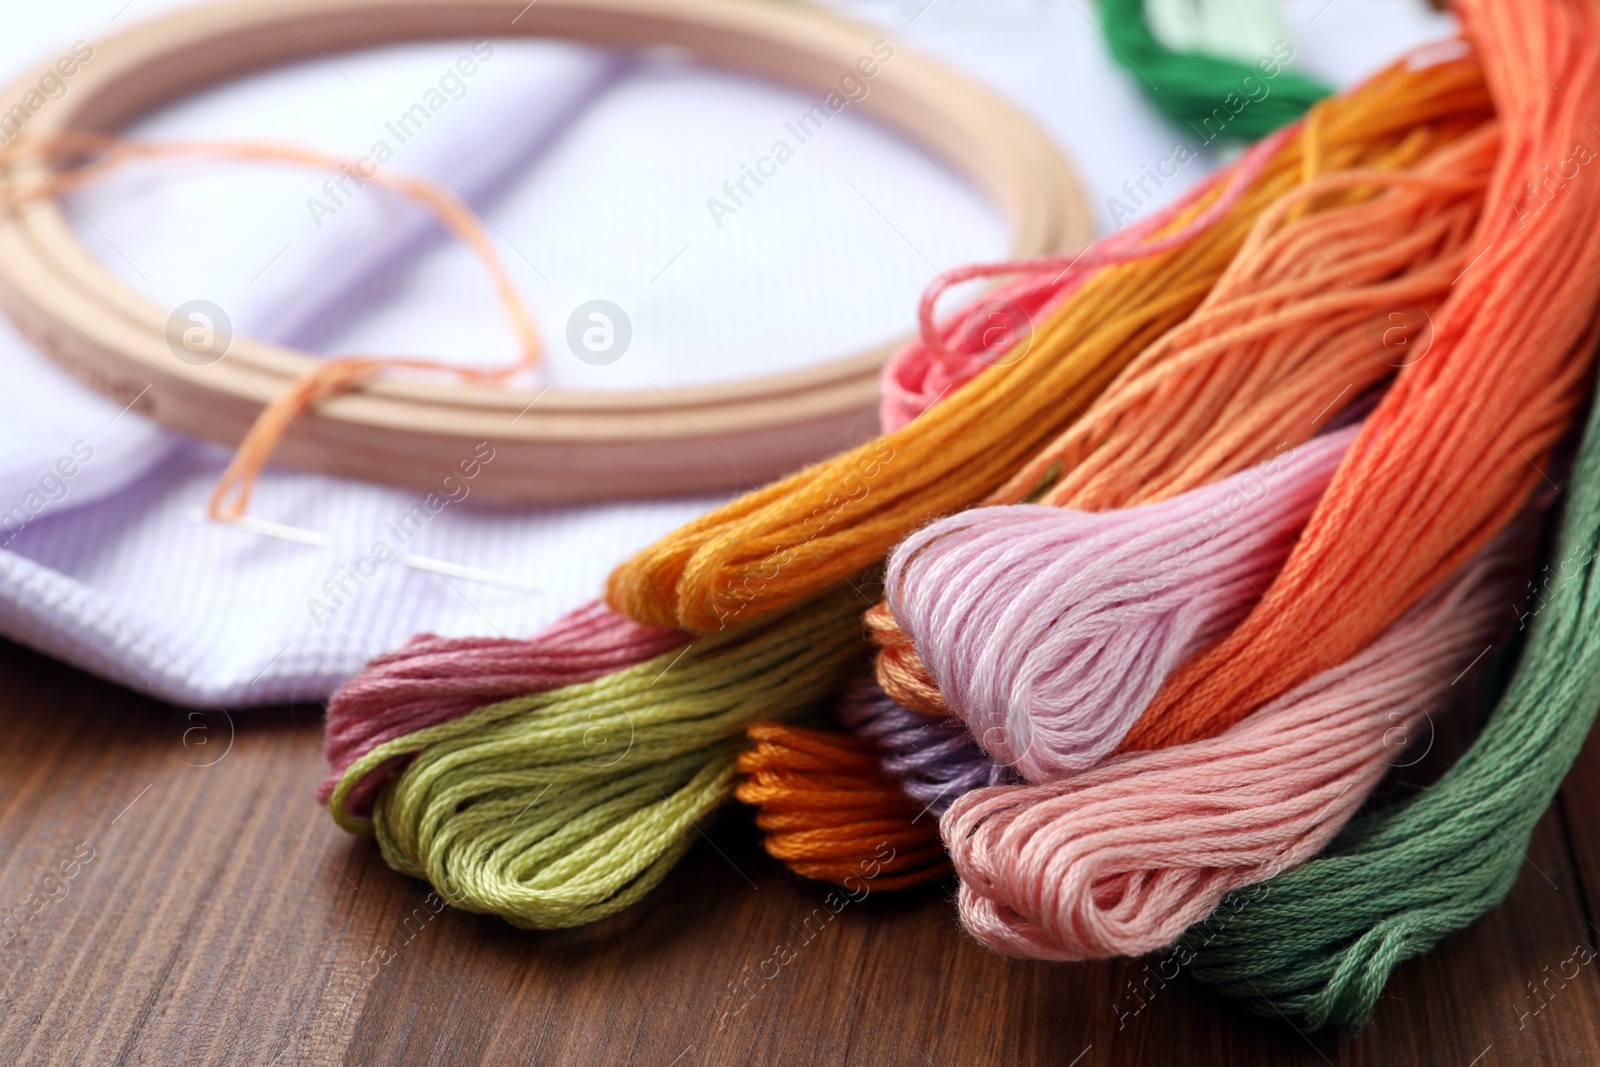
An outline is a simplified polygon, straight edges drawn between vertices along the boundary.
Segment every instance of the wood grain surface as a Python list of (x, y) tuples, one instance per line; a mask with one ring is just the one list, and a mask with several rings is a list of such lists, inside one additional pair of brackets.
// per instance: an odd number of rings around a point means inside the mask
[[(948, 884), (912, 894), (872, 893), (825, 920), (824, 888), (797, 880), (763, 854), (747, 814), (730, 808), (645, 904), (590, 928), (556, 933), (521, 932), (497, 920), (437, 907), (424, 885), (388, 871), (371, 841), (349, 839), (318, 809), (311, 794), (322, 773), (318, 708), (195, 714), (142, 698), (11, 645), (0, 650), (0, 914), (11, 915), (13, 935), (0, 950), (0, 1064), (605, 1064), (677, 1067), (705, 1064), (1010, 1064), (1451, 1065), (1459, 1067), (1600, 1063), (1600, 968), (1589, 967), (1538, 1002), (1527, 991), (1600, 936), (1591, 922), (1600, 889), (1600, 748), (1592, 742), (1532, 841), (1521, 877), (1505, 905), (1425, 958), (1399, 968), (1369, 1028), (1357, 1036), (1302, 1034), (1282, 1020), (1258, 1020), (1185, 976), (1136, 998), (1141, 961), (1072, 966), (1019, 963), (988, 954), (959, 931)], [(771, 962), (780, 942), (794, 948), (785, 964)]]

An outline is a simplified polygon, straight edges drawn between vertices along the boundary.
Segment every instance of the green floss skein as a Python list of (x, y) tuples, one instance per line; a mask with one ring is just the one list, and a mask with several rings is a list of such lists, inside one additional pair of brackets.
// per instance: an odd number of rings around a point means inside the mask
[(1167, 47), (1154, 35), (1146, 18), (1145, 0), (1100, 0), (1102, 27), (1113, 59), (1128, 72), (1148, 98), (1173, 122), (1187, 126), (1209, 141), (1219, 136), (1239, 140), (1257, 139), (1300, 117), (1309, 107), (1332, 92), (1330, 88), (1281, 67), (1283, 56), (1268, 53), (1259, 57), (1270, 66), (1265, 67), (1199, 51), (1176, 51)]
[[(859, 622), (865, 604), (846, 587), (801, 605), (777, 620), (711, 638), (595, 681), (502, 702), (379, 745), (349, 767), (329, 800), (330, 813), (347, 831), (374, 833), (387, 864), (404, 874), (427, 879), (446, 900), (463, 909), (500, 915), (516, 925), (537, 928), (569, 927), (594, 921), (630, 906), (656, 886), (695, 839), (695, 821), (722, 805), (735, 785), (735, 763), (748, 725), (762, 719), (792, 720), (818, 709), (871, 653)], [(358, 780), (390, 759), (415, 753), (405, 771), (379, 794), (371, 822), (350, 817), (343, 805)]]
[(1315, 1029), (1330, 1023), (1353, 1031), (1366, 1023), (1392, 969), (1466, 926), (1504, 899), (1519, 875), (1529, 837), (1575, 759), (1600, 706), (1600, 570), (1594, 563), (1600, 541), (1600, 413), (1591, 411), (1556, 541), (1549, 592), (1529, 628), (1528, 639), (1509, 686), (1477, 741), (1437, 784), (1414, 799), (1352, 823), (1323, 856), (1265, 883), (1265, 893), (1237, 911), (1220, 911), (1185, 935), (1184, 943), (1195, 955), (1191, 972), (1261, 1015), (1282, 1014)]

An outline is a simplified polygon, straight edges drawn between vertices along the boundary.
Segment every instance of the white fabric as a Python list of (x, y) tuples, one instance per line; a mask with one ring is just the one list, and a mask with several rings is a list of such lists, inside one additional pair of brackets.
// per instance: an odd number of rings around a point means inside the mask
[[(625, 57), (553, 43), (498, 41), (420, 131), (401, 145), (386, 126), (424, 97), (476, 42), (449, 42), (340, 55), (237, 81), (171, 107), (133, 132), (154, 137), (251, 137), (311, 144), (357, 157), (388, 141), (394, 169), (446, 179), (489, 217), (499, 250), (535, 310), (550, 348), (549, 380), (598, 389), (722, 380), (795, 367), (910, 330), (917, 298), (934, 269), (1004, 253), (1004, 229), (996, 214), (950, 172), (847, 110), (732, 213), (716, 217), (707, 206), (812, 103), (801, 94), (652, 55)], [(470, 495), (434, 516), (404, 550), (526, 582), (537, 593), (388, 564), (338, 600), (326, 589), (419, 502), (420, 494), (274, 468), (259, 483), (252, 515), (327, 536), (326, 548), (292, 543), (194, 519), (227, 458), (223, 449), (177, 438), (68, 379), (0, 321), (0, 633), (96, 673), (179, 703), (241, 705), (321, 698), (370, 658), (419, 631), (527, 635), (597, 592), (606, 572), (627, 554), (718, 502), (709, 498), (556, 508), (480, 509)], [(514, 354), (491, 290), (474, 258), (372, 187), (332, 201), (321, 173), (292, 169), (147, 165), (72, 195), (68, 217), (109, 268), (165, 307), (202, 297), (225, 308), (236, 330), (321, 350), (417, 353), (481, 361)], [(1111, 224), (1106, 201), (1178, 139), (1106, 57), (1088, 0), (863, 0), (846, 6), (883, 26), (887, 41), (930, 51), (1012, 98), (1059, 140), (1083, 176), (1103, 231)], [(1296, 0), (1283, 9), (1300, 68), (1345, 85), (1415, 44), (1452, 33), (1452, 23), (1415, 0)], [(136, 0), (112, 19), (118, 0), (72, 0), (11, 11), (0, 44), (0, 68), (13, 71), (176, 4)], [(568, 315), (590, 298), (612, 299), (629, 314), (634, 341), (622, 359), (599, 367), (576, 359), (564, 344)], [(1197, 180), (1209, 160), (1190, 164), (1181, 181)]]

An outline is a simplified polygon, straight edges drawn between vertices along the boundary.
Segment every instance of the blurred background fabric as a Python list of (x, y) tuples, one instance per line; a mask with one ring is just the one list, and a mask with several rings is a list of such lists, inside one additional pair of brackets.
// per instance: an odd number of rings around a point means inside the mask
[[(668, 51), (629, 55), (549, 41), (445, 41), (336, 55), (246, 77), (177, 103), (127, 131), (141, 137), (247, 138), (301, 143), (357, 157), (385, 142), (393, 169), (445, 181), (478, 210), (539, 321), (548, 350), (543, 380), (588, 389), (649, 388), (734, 379), (804, 366), (908, 333), (922, 289), (937, 270), (1006, 253), (1004, 221), (952, 171), (846, 108), (729, 215), (707, 207), (814, 102), (801, 92), (687, 64)], [(175, 436), (69, 379), (0, 320), (0, 634), (108, 678), (179, 704), (239, 706), (321, 698), (374, 655), (418, 632), (526, 636), (594, 595), (614, 563), (723, 497), (515, 509), (480, 505), (469, 489), (430, 520), (405, 550), (505, 577), (502, 584), (434, 574), (391, 561), (337, 600), (326, 590), (424, 495), (338, 477), (270, 468), (255, 491), (252, 515), (327, 536), (319, 548), (197, 520), (228, 450)], [(324, 186), (333, 176), (289, 167), (140, 164), (68, 197), (63, 208), (81, 238), (115, 274), (165, 308), (204, 298), (225, 309), (235, 332), (332, 353), (420, 354), (476, 362), (513, 357), (513, 343), (479, 263), (416, 209), (377, 190)], [(884, 27), (885, 40), (931, 53), (1006, 96), (1053, 136), (1081, 175), (1101, 235), (1114, 228), (1110, 199), (1194, 133), (1167, 125), (1109, 60), (1088, 0), (859, 0), (837, 6)], [(1453, 20), (1416, 0), (1291, 0), (1279, 9), (1300, 70), (1345, 87), (1419, 44), (1452, 34)], [(9, 12), (0, 57), (9, 81), (40, 62), (179, 5), (159, 0), (68, 0)], [(564, 342), (569, 316), (589, 299), (610, 299), (628, 314), (634, 339), (622, 359), (599, 367), (577, 359)], [(1205, 149), (1134, 216), (1174, 197), (1219, 160)], [(434, 91), (446, 101), (419, 127), (395, 122)]]

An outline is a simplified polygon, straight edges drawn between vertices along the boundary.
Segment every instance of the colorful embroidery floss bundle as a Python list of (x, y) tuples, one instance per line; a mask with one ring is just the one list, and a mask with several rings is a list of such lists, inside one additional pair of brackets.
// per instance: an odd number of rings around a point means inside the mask
[[(1368, 168), (1320, 175), (1288, 196), (1276, 211), (1263, 212), (1222, 278), (1192, 316), (1143, 351), (1087, 413), (990, 498), (1004, 503), (1045, 482), (1044, 499), (1056, 504), (1105, 508), (1136, 499), (1156, 500), (1215, 479), (1307, 437), (1396, 368), (1372, 347), (1368, 328), (1373, 315), (1401, 300), (1438, 300), (1465, 263), (1465, 238), (1475, 221), (1498, 142), (1482, 111), (1460, 111), (1462, 96), (1439, 93), (1431, 101), (1441, 112), (1439, 129), (1411, 128), (1394, 146), (1377, 149)], [(941, 716), (949, 711), (909, 638), (877, 608), (866, 619), (880, 646), (876, 675), (886, 693), (908, 708)], [(900, 778), (899, 768), (920, 761), (914, 747), (920, 740), (959, 757), (960, 772), (935, 761), (930, 764), (942, 786), (956, 791), (970, 776), (993, 772), (988, 762), (941, 735), (906, 726), (885, 733), (885, 769)], [(963, 576), (958, 584), (981, 598), (999, 573), (1030, 554), (1027, 545), (1008, 546), (996, 536), (996, 573)], [(1482, 100), (1476, 68), (1458, 61), (1433, 71), (1435, 77), (1469, 100)], [(1006, 748), (1004, 729), (990, 723), (978, 739), (1006, 749), (1005, 760), (1046, 757), (1027, 742)], [(974, 651), (993, 638), (998, 647), (1032, 647), (984, 623), (973, 626)], [(1161, 575), (1152, 569), (1131, 580), (1120, 595), (1130, 602), (1146, 598)], [(1123, 634), (1115, 627), (1103, 627), (1084, 644), (1084, 662), (1103, 663), (1097, 641)], [(799, 769), (784, 779), (793, 793), (785, 802), (798, 807), (808, 779)], [(1288, 225), (1289, 212), (1331, 196), (1334, 204)], [(992, 508), (936, 523), (933, 531), (1008, 511)], [(1107, 724), (1098, 744), (1108, 751), (1127, 723)], [(941, 615), (957, 627), (970, 621), (965, 608)], [(813, 753), (807, 764), (818, 775), (833, 775)], [(902, 780), (931, 802), (915, 774)], [(1383, 77), (1356, 93), (1387, 88)], [(1297, 140), (1264, 143), (1293, 150)], [(1411, 72), (1397, 68), (1385, 78), (1406, 78)], [(1341, 100), (1328, 104), (1336, 123)], [(912, 585), (901, 573), (892, 587)], [(882, 811), (898, 802), (885, 794)], [(1061, 772), (1034, 769), (1042, 778)], [(1165, 670), (1145, 682), (1158, 685)]]
[[(842, 734), (764, 722), (750, 727), (752, 746), (740, 755), (738, 768), (742, 778), (735, 793), (742, 802), (758, 806), (757, 820), (767, 851), (802, 876), (848, 886), (860, 879), (864, 868), (857, 856), (871, 856), (880, 862), (872, 884), (879, 889), (905, 888), (946, 874), (950, 868), (938, 830), (938, 820), (905, 795), (877, 768), (878, 752), (871, 743)], [(806, 776), (806, 788), (796, 791), (787, 779), (797, 774)], [(888, 806), (881, 802), (885, 794), (892, 799)]]
[[(1221, 893), (1217, 893), (1215, 899), (1210, 899), (1210, 897), (1202, 897), (1197, 905), (1192, 905), (1189, 913), (1182, 913), (1178, 921), (1174, 921), (1173, 925), (1154, 935), (1154, 940), (1143, 946), (1145, 947), (1154, 947), (1155, 944), (1161, 944), (1166, 941), (1170, 941), (1171, 937), (1183, 925), (1186, 925), (1186, 921), (1194, 918), (1198, 918), (1208, 907), (1212, 907), (1221, 897)], [(1589, 353), (1589, 344), (1586, 343), (1590, 339), (1578, 337), (1579, 345), (1576, 351), (1576, 360), (1581, 366)], [(1562, 374), (1558, 370), (1554, 377), (1559, 382), (1566, 382), (1570, 390), (1571, 374)], [(1580, 315), (1576, 315), (1567, 322), (1576, 322), (1580, 326), (1587, 321), (1587, 309)], [(1592, 278), (1592, 269), (1582, 270), (1582, 277)], [(1326, 840), (1326, 833), (1331, 833), (1331, 829), (1324, 828), (1322, 837), (1316, 842), (1319, 843), (1323, 840)], [(1556, 348), (1554, 353), (1559, 357), (1565, 354), (1565, 350)], [(1046, 880), (1044, 885), (1060, 885), (1052, 880)], [(1549, 446), (1551, 438), (1544, 438), (1544, 446)], [(1042, 885), (1038, 879), (1034, 877), (1033, 885)], [(1315, 1018), (1309, 1020), (1316, 1024), (1320, 1024), (1320, 1019)], [(1318, 737), (1318, 743), (1326, 741), (1326, 737)], [(1265, 869), (1258, 873), (1258, 877), (1264, 877)], [(1337, 818), (1330, 827), (1335, 827), (1339, 824)], [(1456, 392), (1462, 392), (1461, 386), (1455, 386)], [(1556, 418), (1551, 420), (1557, 422), (1557, 426), (1560, 426), (1560, 419)], [(1401, 380), (1406, 382), (1406, 377), (1404, 373)], [(1346, 814), (1349, 813), (1349, 808), (1345, 808)], [(1568, 330), (1571, 330), (1571, 326), (1568, 326)], [(1551, 352), (1548, 348), (1545, 352)], [(1341, 785), (1341, 789), (1344, 789), (1344, 785)], [(1289, 862), (1294, 862), (1291, 858)], [(1053, 878), (1055, 873), (1060, 872), (1053, 872)], [(1367, 772), (1370, 773), (1370, 767)], [(1493, 530), (1493, 525), (1490, 529)], [(1554, 784), (1551, 788), (1554, 789)], [(1223, 892), (1226, 893), (1226, 888)], [(1370, 1000), (1367, 1004), (1370, 1005)]]
[[(1584, 399), (1593, 346), (1589, 333), (1600, 280), (1600, 247), (1583, 237), (1600, 218), (1600, 184), (1571, 181), (1531, 219), (1519, 218), (1514, 206), (1548, 161), (1568, 159), (1588, 132), (1588, 115), (1600, 113), (1600, 60), (1592, 56), (1598, 14), (1582, 0), (1555, 0), (1501, 15), (1518, 23), (1513, 33), (1491, 9), (1472, 5), (1461, 12), (1496, 98), (1502, 146), (1485, 202), (1509, 207), (1485, 212), (1472, 240), (1481, 250), (1433, 318), (1433, 341), (1425, 357), (1406, 367), (1372, 415), (1286, 565), (1255, 611), (1224, 641), (1179, 669), (1128, 736), (1129, 749), (1151, 748), (1216, 734), (1281, 692), (1353, 654), (1500, 530), (1546, 478), (1542, 466)], [(1510, 310), (1537, 305), (1537, 317)]]
[(840, 723), (859, 737), (875, 744), (881, 756), (881, 768), (895, 779), (903, 792), (934, 815), (942, 815), (957, 796), (978, 788), (1019, 781), (1021, 777), (989, 756), (962, 726), (943, 717), (928, 716), (907, 709), (888, 697), (874, 680), (862, 678), (851, 685), (838, 705)]
[[(1525, 651), (1524, 663), (1488, 732), (1442, 781), (1419, 798), (1356, 826), (1328, 857), (1277, 878), (1246, 908), (1234, 911), (1191, 950), (1203, 954), (1197, 972), (1260, 1011), (1298, 1016), (1315, 1028), (1332, 1021), (1351, 1027), (1364, 1021), (1394, 963), (1429, 946), (1503, 896), (1520, 866), (1520, 844), (1553, 794), (1593, 715), (1597, 679), (1587, 637), (1569, 628), (1583, 619), (1595, 533), (1595, 428), (1591, 422), (1558, 552), (1574, 562), (1571, 586)], [(1514, 189), (1546, 148), (1573, 138), (1583, 112), (1595, 109), (1597, 13), (1586, 4), (1551, 4), (1534, 14), (1472, 8), (1489, 76), (1501, 96), (1506, 140), (1495, 185)], [(1554, 303), (1555, 322), (1543, 323), (1515, 351), (1534, 369), (1522, 412), (1526, 420), (1500, 433), (1507, 442), (1524, 433), (1531, 455), (1542, 459), (1565, 421), (1556, 412), (1586, 373), (1592, 346), (1594, 266), (1566, 235), (1529, 229), (1514, 237), (1503, 219), (1491, 213), (1481, 228), (1507, 245), (1499, 270), (1486, 270), (1478, 286), (1454, 293), (1438, 317), (1464, 316), (1457, 342), (1465, 349), (1507, 327), (1489, 310), (1514, 306), (1533, 262), (1554, 262), (1572, 270), (1581, 297)], [(1351, 465), (1380, 465), (1385, 456), (1380, 431), (1412, 391), (1438, 403), (1424, 391), (1452, 368), (1441, 358), (1432, 374), (1403, 374), (1353, 449)], [(1418, 521), (1412, 526), (1448, 558), (1459, 523)], [(1577, 109), (1554, 106), (1552, 83), (1527, 72), (1527, 65), (1556, 70), (1580, 104)], [(1513, 500), (1526, 496), (1526, 482), (1544, 474), (1525, 453), (1522, 469), (1501, 476)], [(1476, 537), (1493, 528), (1503, 505), (1491, 495), (1469, 513)], [(1437, 417), (1408, 423), (1459, 443), (1458, 423)], [(1237, 632), (1230, 641), (1258, 679), (1258, 652)], [(1431, 461), (1428, 491), (1449, 490), (1452, 472)], [(1322, 594), (1351, 587), (1320, 572), (1315, 585)], [(1476, 362), (1451, 389), (1465, 400)], [(947, 816), (953, 833), (960, 833), (960, 803)], [(1359, 546), (1361, 528), (1350, 529), (1347, 510), (1343, 532)], [(1579, 202), (1571, 208), (1581, 217), (1595, 208)], [(1505, 35), (1501, 19), (1516, 21), (1516, 32)], [(996, 866), (978, 870), (979, 879), (994, 878)], [(1542, 643), (1553, 627), (1564, 641)], [(1322, 507), (1334, 506), (1338, 480)], [(1289, 889), (1288, 907), (1273, 894)], [(1460, 471), (1482, 469), (1467, 461)]]
[[(1454, 128), (1447, 123), (1440, 130), (1443, 140), (1449, 141), (1482, 121), (1482, 96), (1475, 79), (1475, 72), (1466, 64), (1445, 64), (1442, 69), (1417, 71), (1395, 70), (1387, 81), (1380, 80), (1367, 87), (1368, 99), (1375, 102), (1403, 88), (1414, 91), (1421, 87), (1419, 106), (1436, 106), (1441, 113), (1458, 115)], [(639, 569), (673, 566), (672, 554), (691, 550), (682, 540), (675, 537), (650, 550), (614, 574), (610, 586), (610, 595), (616, 603), (619, 591), (626, 586), (638, 589), (638, 580), (646, 573), (663, 577), (670, 572)], [(1433, 142), (1427, 137), (1417, 138), (1414, 126), (1408, 125), (1395, 131), (1393, 143), (1384, 141), (1382, 135), (1364, 129), (1373, 139), (1365, 143), (1373, 150), (1372, 162), (1379, 165), (1402, 166), (1418, 158)], [(1352, 137), (1361, 129), (1359, 119), (1353, 122), (1336, 112), (1332, 119), (1318, 130), (1320, 158), (1335, 162), (1360, 160), (1363, 149), (1348, 141), (1341, 141), (1340, 136)], [(753, 599), (763, 602), (773, 579), (779, 579), (784, 565), (794, 561), (794, 552), (786, 549), (781, 555), (770, 557), (753, 582), (747, 566), (742, 589), (734, 588), (733, 595), (723, 598), (741, 612)], [(712, 616), (720, 616), (722, 610), (715, 602), (719, 590), (709, 571), (696, 578), (694, 570), (685, 570), (684, 579), (704, 589), (712, 600), (709, 605), (692, 596), (685, 596), (688, 587), (680, 583), (674, 598), (681, 604), (685, 599), (696, 606), (696, 620), (703, 624), (705, 607), (710, 606)], [(952, 405), (937, 407), (901, 433), (909, 433), (926, 426), (928, 418), (937, 419), (943, 411), (952, 410), (984, 381), (997, 380), (1002, 374), (1027, 365), (1034, 360), (1026, 358), (1017, 364), (997, 366), (973, 381)], [(730, 529), (717, 535), (717, 544), (727, 545), (730, 551), (752, 551), (752, 546), (764, 543), (750, 533), (738, 535)], [(773, 509), (794, 502), (778, 500), (780, 485), (772, 488), (770, 495), (755, 494), (732, 506), (725, 513), (731, 522), (734, 510), (762, 506), (764, 501), (771, 501)], [(1289, 181), (1289, 188), (1305, 171), (1295, 151), (1287, 156), (1294, 161), (1294, 169), (1285, 169), (1285, 160), (1273, 158), (1278, 174)], [(699, 524), (693, 524), (680, 532), (681, 538), (700, 539), (721, 517), (715, 514)], [(1075, 293), (1060, 306), (1058, 317), (1067, 319), (1092, 290), (1086, 288)], [(833, 532), (825, 523), (803, 542), (806, 549), (812, 549)], [(813, 566), (795, 569), (803, 580), (816, 580), (827, 571), (818, 572)], [(832, 807), (825, 786), (814, 797), (819, 810)], [(792, 787), (808, 781), (803, 773), (787, 778)], [(769, 804), (775, 800), (775, 787), (769, 786), (762, 794)], [(1469, 178), (1461, 186), (1469, 201), (1473, 184)], [(637, 610), (641, 605), (637, 600), (621, 604), (627, 610)], [(1402, 121), (1413, 119), (1414, 112), (1403, 110), (1398, 113)], [(706, 559), (711, 553), (710, 546), (697, 550), (701, 559)], [(785, 802), (797, 808), (802, 806), (798, 798), (791, 796)], [(1036, 352), (1040, 360), (1048, 358), (1046, 353), (1036, 348), (1029, 353), (1031, 358)], [(1156, 260), (1148, 260), (1122, 269), (1131, 271)], [(823, 758), (816, 753), (808, 753), (806, 758), (809, 763)], [(1338, 399), (1336, 395), (1323, 403), (1324, 408)], [(882, 800), (893, 806), (893, 798), (883, 795)], [(1322, 140), (1338, 146), (1332, 152)], [(1262, 184), (1252, 181), (1252, 187), (1259, 191)], [(884, 444), (898, 440), (892, 434)], [(851, 546), (858, 551), (861, 547), (858, 541)], [(1362, 103), (1352, 109), (1359, 114)], [(937, 350), (937, 346), (931, 343), (928, 348)], [(1443, 281), (1432, 281), (1436, 287)], [(692, 627), (695, 622), (684, 623)]]
[[(1348, 824), (1420, 724), (1445, 710), (1454, 685), (1504, 626), (1507, 584), (1528, 557), (1521, 514), (1589, 390), (1600, 288), (1600, 188), (1547, 169), (1575, 155), (1600, 107), (1600, 13), (1586, 0), (1486, 1), (1461, 11), (1475, 54), (1412, 56), (1257, 145), (1169, 209), (1072, 259), (954, 271), (923, 300), (923, 334), (885, 371), (884, 437), (736, 500), (654, 544), (612, 573), (605, 597), (531, 642), (419, 642), (374, 665), (339, 698), (330, 809), (343, 826), (376, 833), (386, 860), (464, 906), (537, 927), (590, 922), (642, 898), (690, 843), (695, 823), (733, 792), (754, 807), (768, 850), (801, 876), (841, 882), (876, 855), (884, 888), (958, 874), (962, 921), (984, 944), (1013, 955), (1064, 960), (1138, 954), (1172, 944), (1244, 886), (1265, 888), (1195, 952), (1194, 973), (1260, 1011), (1359, 1026), (1395, 963), (1460, 928), (1504, 895), (1520, 864), (1515, 851), (1555, 791), (1600, 703), (1600, 662), (1588, 579), (1600, 538), (1600, 414), (1592, 418), (1563, 520), (1558, 583), (1501, 707), (1469, 754), (1419, 798)], [(1276, 73), (1273, 93), (1235, 115), (1232, 132), (1298, 115), (1287, 72)], [(1394, 309), (1418, 310), (1430, 330), (1400, 357), (1371, 334)], [(1017, 276), (938, 323), (933, 303), (949, 283)], [(1107, 35), (1155, 53), (1138, 3), (1106, 6)], [(1199, 105), (1204, 78), (1241, 69), (1217, 59), (1171, 76), (1173, 106)], [(884, 604), (869, 610), (852, 580), (887, 560)], [(984, 334), (997, 301), (1005, 343)], [(849, 732), (825, 729), (830, 706)]]

